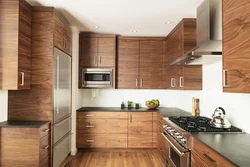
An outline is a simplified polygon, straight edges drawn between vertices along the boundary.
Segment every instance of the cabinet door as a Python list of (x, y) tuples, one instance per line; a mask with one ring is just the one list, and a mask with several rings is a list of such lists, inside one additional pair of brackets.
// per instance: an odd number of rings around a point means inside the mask
[(183, 76), (184, 77), (180, 78), (180, 84), (184, 89), (185, 90), (202, 90), (202, 66), (198, 65), (196, 66), (184, 66), (183, 69)]
[(139, 72), (140, 80), (140, 89), (162, 89), (163, 87), (163, 41), (140, 41), (140, 68)]
[(98, 67), (115, 67), (115, 63), (116, 47), (116, 42), (115, 38), (98, 38)]
[(192, 153), (192, 160), (191, 161), (192, 167), (210, 167), (208, 164), (195, 153)]
[(223, 0), (223, 85), (223, 92), (246, 93), (250, 93), (250, 70), (249, 66), (250, 62), (250, 49), (249, 51), (250, 45), (250, 29), (248, 28), (249, 24), (250, 6), (250, 0), (243, 0), (239, 1), (235, 0)]
[(64, 29), (64, 25), (63, 23), (57, 15), (55, 13), (54, 18), (55, 24), (54, 39), (54, 45), (59, 49), (63, 51), (64, 51), (65, 42), (64, 39), (65, 32)]
[(65, 31), (64, 39), (64, 43), (65, 47), (64, 50), (68, 55), (72, 55), (72, 32), (70, 27), (66, 25), (64, 25), (64, 33)]
[[(167, 42), (167, 59), (168, 59), (167, 63), (168, 65), (173, 61), (183, 55), (183, 35), (182, 26), (181, 26), (178, 28), (168, 37)], [(183, 73), (183, 66), (168, 66), (167, 70), (168, 80), (167, 86), (168, 84), (168, 89), (183, 89), (183, 86), (181, 82), (182, 81)]]
[(31, 81), (31, 8), (22, 3), (22, 1), (20, 1), (19, 9), (20, 13), (19, 20), (19, 47), (18, 52), (19, 50), (18, 65), (18, 89), (30, 89)]
[(98, 61), (97, 58), (98, 58), (97, 53), (98, 42), (98, 38), (94, 38), (80, 37), (80, 51), (79, 56), (80, 66), (83, 67), (96, 67), (98, 66), (97, 61)]
[(139, 41), (137, 40), (119, 40), (118, 43), (118, 64), (117, 87), (119, 89), (137, 89), (139, 85), (139, 75), (138, 77), (139, 69)]
[(153, 142), (153, 123), (152, 121), (153, 117), (152, 112), (129, 112), (128, 127), (128, 148), (152, 148)]

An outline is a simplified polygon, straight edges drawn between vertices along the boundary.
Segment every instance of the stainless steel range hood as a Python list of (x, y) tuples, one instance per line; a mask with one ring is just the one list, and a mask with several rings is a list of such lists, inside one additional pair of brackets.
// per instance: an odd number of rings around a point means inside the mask
[(186, 53), (178, 59), (170, 63), (170, 65), (199, 65), (211, 63), (222, 59), (222, 1), (220, 0), (204, 0), (204, 1), (197, 9), (196, 38), (197, 46), (188, 52)]

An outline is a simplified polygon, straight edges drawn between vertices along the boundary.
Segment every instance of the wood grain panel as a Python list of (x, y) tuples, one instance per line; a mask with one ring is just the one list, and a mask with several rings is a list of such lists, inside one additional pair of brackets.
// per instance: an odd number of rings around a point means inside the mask
[(250, 68), (249, 70), (250, 56), (249, 58), (250, 52), (249, 48), (250, 46), (249, 37), (250, 29), (248, 28), (250, 25), (250, 13), (249, 9), (250, 5), (250, 0), (235, 1), (237, 0), (230, 0), (226, 1), (224, 0), (223, 3), (223, 69), (225, 70), (224, 75), (225, 79), (223, 83), (227, 85), (223, 87), (223, 92), (242, 93), (250, 93)]
[(98, 67), (115, 67), (116, 59), (116, 38), (98, 38)]
[(78, 121), (77, 125), (78, 131), (78, 133), (83, 134), (93, 134), (102, 133), (106, 133), (107, 135), (115, 133), (116, 134), (127, 134), (127, 119), (113, 119), (107, 118), (105, 119), (88, 119), (84, 121)]
[(53, 34), (54, 23), (53, 20), (53, 12), (41, 12), (37, 11), (32, 13), (32, 71), (31, 90), (15, 91), (9, 91), (8, 104), (8, 120), (52, 120), (53, 100), (53, 61), (54, 63), (53, 57), (54, 53)]
[[(236, 167), (230, 163), (222, 157), (206, 146), (197, 140), (198, 139), (192, 138), (192, 153), (193, 153), (199, 156), (199, 158), (203, 160), (204, 162), (210, 166), (221, 167), (221, 166), (232, 167)], [(199, 161), (199, 159), (195, 159), (191, 162)]]
[(211, 167), (207, 164), (206, 163), (206, 162), (197, 155), (195, 155), (197, 154), (192, 152), (192, 158), (191, 159), (192, 167), (202, 167), (200, 166), (205, 167)]
[(110, 135), (104, 134), (77, 134), (77, 138), (76, 143), (77, 148), (127, 148), (127, 134), (108, 134)]
[(129, 112), (128, 123), (128, 148), (152, 148), (153, 146), (153, 123), (152, 119), (153, 117), (152, 112)]
[(118, 43), (118, 48), (117, 67), (118, 65), (117, 74), (117, 88), (120, 89), (134, 89), (138, 88), (138, 83), (136, 86), (136, 80), (139, 80), (139, 41), (137, 40), (119, 40)]
[(184, 87), (184, 90), (202, 90), (202, 66), (196, 65), (198, 66), (184, 66), (183, 75), (184, 76), (183, 83), (182, 83)]
[(77, 112), (77, 116), (78, 120), (84, 121), (88, 121), (89, 118), (90, 120), (94, 118), (97, 119), (95, 118), (107, 119), (105, 118), (114, 119), (127, 119), (127, 118), (128, 113), (126, 112), (108, 112), (104, 111), (106, 112), (96, 111), (98, 112)]
[(79, 58), (80, 66), (83, 67), (97, 67), (98, 55), (97, 49), (98, 45), (98, 38), (84, 38), (80, 36), (80, 53)]
[(47, 135), (40, 139), (40, 154), (39, 158), (41, 162), (44, 158), (45, 159), (48, 155), (49, 157), (50, 147), (50, 139), (49, 135)]
[(45, 159), (40, 162), (40, 166), (38, 167), (48, 167), (49, 165), (49, 159), (48, 155)]
[(140, 65), (139, 63), (140, 69), (140, 78), (141, 82), (140, 85), (141, 85), (140, 89), (162, 89), (163, 87), (163, 41), (140, 41)]
[(34, 128), (1, 128), (0, 131), (1, 135), (0, 142), (1, 151), (0, 156), (0, 166), (12, 167), (16, 166), (21, 167), (30, 167), (39, 166), (39, 154), (40, 138), (38, 129)]
[(158, 113), (157, 112), (153, 112), (153, 146), (151, 147), (156, 148), (157, 148), (157, 123)]

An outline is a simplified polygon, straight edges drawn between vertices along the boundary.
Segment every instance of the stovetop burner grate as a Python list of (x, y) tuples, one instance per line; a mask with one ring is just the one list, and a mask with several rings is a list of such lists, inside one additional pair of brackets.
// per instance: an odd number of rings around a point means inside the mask
[(172, 122), (176, 124), (183, 129), (189, 132), (241, 132), (242, 130), (238, 128), (233, 126), (230, 128), (224, 129), (226, 128), (216, 128), (211, 126), (210, 123), (211, 119), (206, 117), (198, 117), (186, 116), (184, 117), (169, 117), (169, 118)]

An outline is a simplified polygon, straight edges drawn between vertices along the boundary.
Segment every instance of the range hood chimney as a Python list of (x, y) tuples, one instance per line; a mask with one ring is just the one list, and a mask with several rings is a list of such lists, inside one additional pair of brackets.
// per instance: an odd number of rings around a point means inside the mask
[(222, 59), (222, 0), (204, 0), (204, 1), (197, 9), (196, 38), (197, 46), (188, 52), (186, 53), (178, 59), (169, 64), (172, 65), (200, 65), (215, 62)]

